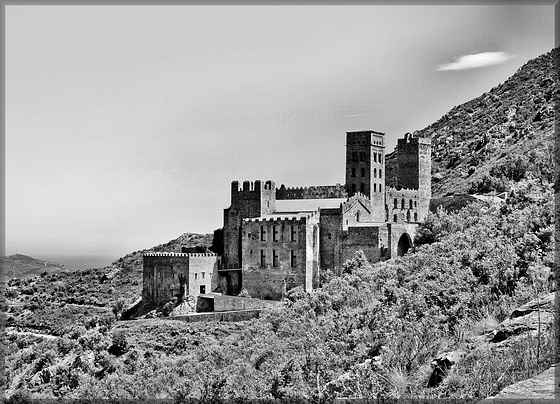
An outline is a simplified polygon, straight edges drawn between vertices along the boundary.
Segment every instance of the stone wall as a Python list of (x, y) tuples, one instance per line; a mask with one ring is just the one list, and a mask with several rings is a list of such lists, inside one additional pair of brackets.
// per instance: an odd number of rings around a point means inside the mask
[(187, 294), (197, 296), (202, 290), (200, 286), (204, 286), (204, 292), (208, 292), (217, 286), (217, 280), (218, 258), (216, 254), (210, 253), (195, 253), (191, 254), (181, 253), (148, 253), (143, 256), (143, 293), (142, 298), (144, 303), (150, 305), (162, 305), (175, 297), (182, 298)]
[(320, 267), (323, 269), (332, 269), (337, 276), (341, 273), (342, 255), (342, 218), (341, 209), (320, 209), (320, 223), (319, 227), (320, 239)]
[[(181, 287), (179, 277), (179, 273), (188, 280), (189, 264), (189, 259), (188, 254), (179, 253), (167, 254), (160, 253), (158, 254), (145, 254), (143, 257), (143, 295), (142, 297), (144, 304), (155, 305), (164, 304), (175, 297), (179, 297)], [(183, 288), (189, 288), (186, 283)]]
[(243, 310), (223, 312), (194, 313), (189, 315), (181, 316), (168, 317), (167, 319), (189, 322), (229, 322), (244, 321), (259, 317), (260, 309), (250, 309), (248, 310)]
[(232, 311), (236, 310), (259, 309), (265, 307), (273, 307), (283, 303), (269, 300), (262, 300), (254, 298), (243, 297), (223, 295), (213, 295), (214, 303), (214, 311)]
[(218, 260), (216, 254), (189, 254), (189, 280), (187, 293), (192, 296), (196, 296), (200, 294), (209, 293), (217, 288), (218, 284)]
[(292, 188), (288, 188), (283, 184), (276, 191), (276, 200), (293, 199), (316, 199), (339, 198), (344, 198), (348, 196), (345, 186), (340, 184), (324, 186), (296, 187)]
[(420, 207), (420, 198), (418, 190), (402, 188), (398, 189), (392, 188), (388, 188), (386, 197), (387, 221), (393, 223), (413, 223), (420, 222), (428, 212), (421, 212)]
[(352, 258), (357, 251), (362, 251), (369, 262), (374, 263), (380, 261), (382, 258), (379, 240), (379, 226), (373, 225), (369, 226), (349, 227), (343, 238), (343, 263)]
[(342, 204), (342, 230), (346, 231), (349, 227), (364, 223), (374, 223), (372, 211), (373, 207), (369, 199), (364, 195), (357, 193), (346, 202)]
[(243, 263), (242, 284), (251, 297), (265, 299), (280, 300), (284, 291), (300, 285), (308, 290), (313, 287), (313, 279), (318, 276), (318, 257), (319, 253), (318, 224), (318, 218), (314, 213), (301, 217), (247, 219), (243, 224)]

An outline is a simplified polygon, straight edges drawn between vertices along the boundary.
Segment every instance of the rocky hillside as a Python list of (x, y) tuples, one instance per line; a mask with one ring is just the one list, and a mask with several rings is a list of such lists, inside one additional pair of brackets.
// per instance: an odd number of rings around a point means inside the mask
[[(501, 192), (508, 189), (512, 183), (526, 177), (538, 178), (548, 182), (553, 180), (554, 101), (558, 95), (558, 87), (555, 66), (560, 55), (560, 50), (557, 48), (528, 62), (506, 81), (478, 97), (452, 109), (437, 121), (422, 130), (415, 131), (413, 135), (419, 137), (430, 137), (432, 141), (432, 188), (434, 197), (464, 193), (476, 193)], [(388, 156), (387, 183), (391, 183), (391, 174), (394, 170), (394, 156)]]

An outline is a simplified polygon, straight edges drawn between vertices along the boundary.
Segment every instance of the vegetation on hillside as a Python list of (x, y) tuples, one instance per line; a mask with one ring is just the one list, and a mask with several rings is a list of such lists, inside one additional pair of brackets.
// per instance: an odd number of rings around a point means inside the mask
[[(525, 178), (542, 180), (548, 182), (554, 182), (554, 113), (559, 94), (557, 72), (560, 49), (556, 48), (550, 52), (527, 62), (509, 79), (476, 98), (453, 108), (441, 118), (424, 129), (413, 132), (414, 136), (431, 138), (432, 148), (432, 188), (434, 197), (455, 194), (501, 192), (508, 189), (508, 181), (518, 181)], [(394, 185), (396, 169), (394, 156), (388, 156), (386, 171), (387, 184)]]
[[(283, 307), (264, 310), (260, 318), (237, 324), (220, 323), (194, 324), (160, 320), (115, 323), (110, 316), (93, 325), (69, 327), (60, 338), (44, 340), (28, 335), (10, 334), (7, 346), (7, 367), (11, 391), (21, 390), (43, 397), (56, 397), (126, 399), (172, 398), (179, 402), (191, 397), (210, 401), (216, 398), (259, 398), (328, 400), (337, 397), (403, 398), (412, 397), (478, 399), (494, 393), (511, 383), (545, 368), (553, 362), (552, 336), (547, 328), (534, 338), (514, 342), (503, 351), (475, 343), (483, 332), (480, 325), (492, 318), (499, 322), (515, 307), (552, 290), (553, 242), (552, 188), (537, 181), (521, 181), (506, 204), (473, 204), (455, 213), (440, 212), (431, 215), (419, 229), (416, 252), (371, 266), (360, 253), (346, 264), (343, 276), (328, 278), (322, 288), (308, 293), (299, 288), (291, 290)], [(467, 355), (437, 387), (427, 387), (433, 370), (430, 364), (439, 353), (456, 349), (467, 351)]]

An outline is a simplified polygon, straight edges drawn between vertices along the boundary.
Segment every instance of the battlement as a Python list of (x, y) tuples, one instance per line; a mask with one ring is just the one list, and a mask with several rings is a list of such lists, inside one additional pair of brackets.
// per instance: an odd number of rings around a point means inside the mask
[(425, 138), (413, 137), (413, 135), (409, 132), (407, 132), (402, 139), (398, 139), (397, 143), (398, 149), (401, 149), (412, 146), (416, 146), (420, 145), (431, 146), (431, 139), (429, 138)]
[(350, 131), (345, 133), (350, 136), (361, 135), (369, 135), (374, 134), (378, 135), (385, 136), (385, 133), (371, 130), (365, 130), (361, 131)]
[(212, 256), (217, 256), (217, 254), (213, 253), (186, 253), (164, 252), (154, 252), (152, 253), (146, 253), (142, 255), (145, 257), (191, 257)]
[(418, 193), (418, 190), (416, 189), (401, 187), (395, 188), (397, 187), (387, 187), (386, 190), (387, 195), (391, 194), (404, 193), (408, 194), (413, 193)]
[(294, 222), (305, 223), (309, 219), (315, 218), (314, 212), (305, 216), (300, 216), (272, 217), (266, 217), (252, 218), (244, 219), (244, 222), (257, 222), (261, 223), (268, 222)]
[(237, 193), (259, 192), (263, 190), (275, 190), (275, 185), (274, 181), (270, 180), (264, 181), (260, 180), (250, 181), (246, 180), (240, 185), (239, 181), (232, 181), (231, 188), (232, 194)]
[(338, 183), (335, 185), (318, 186), (298, 187), (287, 187), (283, 184), (278, 188), (276, 190), (276, 198), (280, 200), (287, 199), (314, 199), (337, 198), (342, 198), (347, 197), (347, 192), (345, 186)]
[(349, 146), (353, 148), (367, 146), (374, 146), (382, 148), (386, 147), (385, 146), (385, 133), (371, 130), (360, 131), (346, 132), (347, 136), (346, 135), (347, 142), (346, 146), (349, 147)]
[(354, 199), (363, 198), (368, 199), (368, 196), (358, 191), (353, 194), (352, 196), (348, 198), (346, 202), (350, 202), (349, 201)]

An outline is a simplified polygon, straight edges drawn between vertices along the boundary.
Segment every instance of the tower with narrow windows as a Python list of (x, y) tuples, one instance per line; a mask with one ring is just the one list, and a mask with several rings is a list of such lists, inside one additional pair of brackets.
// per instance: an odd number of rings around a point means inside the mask
[(412, 189), (418, 191), (418, 212), (419, 214), (418, 221), (423, 221), (429, 210), (429, 203), (432, 195), (431, 190), (431, 139), (413, 137), (411, 133), (406, 133), (403, 139), (398, 139), (397, 150), (397, 172), (398, 186), (404, 188)]
[(384, 169), (385, 151), (385, 133), (368, 130), (367, 131), (347, 132), (346, 145), (346, 188), (348, 196), (352, 196), (359, 192), (369, 198), (371, 202), (372, 212), (372, 218), (374, 222), (385, 222), (385, 175)]

